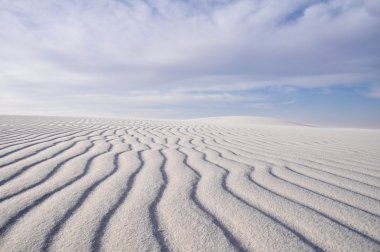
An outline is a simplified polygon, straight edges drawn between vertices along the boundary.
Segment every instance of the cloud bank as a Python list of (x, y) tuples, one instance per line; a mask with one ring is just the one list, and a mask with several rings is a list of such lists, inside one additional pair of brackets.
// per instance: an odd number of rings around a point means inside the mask
[[(197, 104), (238, 104), (242, 106), (253, 107), (272, 102), (272, 95), (264, 94), (259, 90), (272, 87), (287, 88), (328, 88), (334, 86), (365, 86), (369, 91), (379, 89), (380, 1), (336, 0), (332, 1), (300, 0), (281, 1), (241, 0), (195, 0), (191, 1), (169, 0), (149, 0), (141, 1), (117, 0), (77, 1), (0, 0), (0, 80), (2, 113), (22, 110), (25, 106), (36, 110), (48, 107), (63, 111), (92, 111), (94, 101), (109, 101), (103, 112), (109, 111), (109, 106), (123, 106), (126, 111), (138, 108), (151, 111), (158, 111), (163, 107)], [(285, 98), (274, 103), (285, 103), (289, 98)], [(125, 111), (117, 109), (119, 114)]]

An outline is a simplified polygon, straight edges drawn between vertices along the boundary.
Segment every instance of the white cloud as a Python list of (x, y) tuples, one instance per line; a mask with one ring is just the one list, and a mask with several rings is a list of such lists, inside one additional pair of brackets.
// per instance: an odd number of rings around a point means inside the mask
[[(122, 101), (129, 107), (157, 104), (241, 102), (246, 104), (248, 98), (234, 95), (231, 91), (271, 86), (326, 87), (334, 85), (350, 85), (380, 81), (378, 45), (380, 41), (380, 16), (375, 1), (317, 1), (313, 0), (269, 1), (248, 0), (232, 1), (222, 0), (188, 1), (155, 0), (141, 1), (106, 0), (90, 1), (78, 1), (0, 0), (0, 88), (5, 93), (2, 97), (5, 104), (38, 104), (46, 95), (59, 96), (62, 103), (71, 104), (72, 97), (102, 97), (111, 103), (127, 96), (129, 101)], [(185, 91), (218, 90), (219, 94), (187, 95)], [(151, 90), (157, 90), (158, 94), (152, 94)], [(140, 95), (132, 95), (134, 91)]]
[[(247, 106), (253, 102), (262, 101), (267, 98), (260, 94), (241, 95), (215, 91), (206, 93), (202, 92), (177, 91), (163, 92), (156, 90), (133, 91), (123, 94), (108, 94), (90, 93), (92, 92), (74, 94), (70, 93), (64, 93), (57, 95), (46, 92), (43, 89), (39, 92), (30, 93), (26, 88), (23, 92), (2, 92), (0, 95), (0, 113), (16, 113), (22, 109), (26, 112), (54, 115), (54, 111), (59, 114), (64, 114), (77, 115), (94, 115), (119, 116), (126, 115), (134, 117), (136, 115), (148, 117), (156, 117), (159, 115), (185, 117), (177, 107), (190, 108), (201, 108), (205, 109), (209, 106), (224, 106), (228, 105), (237, 106)], [(35, 101), (35, 97), (41, 98)], [(13, 111), (8, 109), (13, 107)]]
[(247, 96), (235, 95), (227, 93), (201, 94), (193, 94), (178, 92), (169, 92), (165, 93), (148, 91), (145, 93), (135, 92), (125, 95), (107, 95), (97, 94), (79, 95), (71, 96), (71, 99), (78, 101), (85, 101), (91, 103), (102, 101), (102, 102), (114, 104), (120, 106), (134, 107), (175, 105), (200, 103), (202, 104), (225, 103), (245, 103), (259, 100), (263, 100), (263, 98), (259, 96)]
[(289, 100), (278, 102), (257, 102), (251, 103), (247, 105), (249, 108), (264, 109), (272, 109), (277, 107), (280, 106), (288, 105), (296, 103), (297, 101), (293, 99), (294, 100)]

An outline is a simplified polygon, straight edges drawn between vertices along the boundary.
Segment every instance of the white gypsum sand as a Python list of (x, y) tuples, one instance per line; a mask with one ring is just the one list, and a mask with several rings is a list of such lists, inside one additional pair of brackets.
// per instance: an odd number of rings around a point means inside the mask
[(140, 120), (15, 116), (0, 116), (0, 251), (311, 251), (315, 250), (338, 251), (380, 251), (380, 131), (360, 129), (330, 129), (304, 126), (269, 118), (245, 117), (226, 117), (185, 120)]

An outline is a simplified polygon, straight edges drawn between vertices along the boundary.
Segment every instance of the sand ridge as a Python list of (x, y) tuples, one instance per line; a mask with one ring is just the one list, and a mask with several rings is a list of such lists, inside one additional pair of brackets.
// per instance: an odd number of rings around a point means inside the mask
[(193, 120), (152, 120), (19, 116), (0, 116), (0, 251), (380, 251), (380, 130), (332, 129), (308, 127), (275, 119), (246, 117), (205, 118)]

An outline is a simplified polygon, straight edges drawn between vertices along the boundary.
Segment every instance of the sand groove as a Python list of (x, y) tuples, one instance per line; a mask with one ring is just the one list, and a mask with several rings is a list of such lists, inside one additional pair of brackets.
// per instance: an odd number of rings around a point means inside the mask
[(207, 121), (131, 120), (91, 118), (34, 117), (0, 116), (0, 251), (297, 251), (380, 251), (380, 132), (376, 130), (323, 129), (300, 126), (232, 125)]

